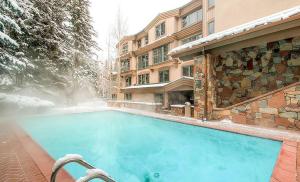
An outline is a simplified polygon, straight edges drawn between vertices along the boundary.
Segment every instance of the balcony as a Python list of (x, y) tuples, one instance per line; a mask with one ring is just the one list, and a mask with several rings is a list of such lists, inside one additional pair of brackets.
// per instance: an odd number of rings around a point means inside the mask
[(174, 34), (174, 35), (178, 41), (179, 40), (195, 34), (200, 33), (202, 32), (203, 22), (201, 21), (199, 22), (198, 22), (194, 24), (187, 27), (181, 28), (183, 29), (179, 31), (175, 33)]
[(178, 66), (179, 62), (177, 59), (173, 59), (169, 60), (155, 64), (149, 66), (148, 68), (152, 71), (165, 67)]
[(128, 59), (135, 56), (134, 52), (132, 51), (128, 51), (130, 52), (126, 51), (128, 52), (122, 53), (120, 54), (119, 58), (122, 59)]
[(175, 41), (175, 37), (172, 35), (167, 35), (169, 36), (164, 36), (160, 38), (153, 42), (152, 42), (145, 46), (137, 49), (138, 50), (134, 51), (134, 54), (138, 56), (150, 51), (153, 49), (158, 47), (169, 43)]

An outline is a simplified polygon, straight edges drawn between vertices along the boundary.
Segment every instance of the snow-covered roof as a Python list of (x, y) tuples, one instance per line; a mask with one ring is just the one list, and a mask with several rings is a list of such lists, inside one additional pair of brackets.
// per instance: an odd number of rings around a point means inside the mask
[(171, 82), (165, 83), (152, 84), (144, 85), (139, 85), (131, 86), (123, 88), (124, 89), (132, 89), (147, 88), (156, 88), (163, 87), (170, 84), (182, 79), (186, 79), (195, 80), (193, 79), (195, 78), (191, 77), (184, 76), (182, 77), (181, 78)]
[(142, 102), (130, 101), (126, 101), (112, 100), (111, 102), (119, 103), (132, 104), (139, 104), (143, 105), (156, 106), (162, 105), (162, 103), (158, 103), (148, 102)]
[(212, 41), (221, 39), (227, 36), (234, 35), (247, 31), (248, 31), (258, 26), (265, 25), (285, 19), (289, 18), (289, 17), (297, 14), (300, 13), (300, 6), (297, 6), (292, 8), (270, 15), (253, 21), (237, 26), (236, 26), (226, 30), (212, 34), (208, 36), (189, 43), (180, 46), (175, 48), (170, 51), (170, 54), (174, 54), (178, 52), (182, 51), (186, 49), (190, 49), (196, 46)]
[(131, 86), (123, 88), (125, 89), (130, 89), (145, 88), (152, 88), (163, 87), (169, 83), (158, 83), (160, 84), (155, 84), (141, 85)]

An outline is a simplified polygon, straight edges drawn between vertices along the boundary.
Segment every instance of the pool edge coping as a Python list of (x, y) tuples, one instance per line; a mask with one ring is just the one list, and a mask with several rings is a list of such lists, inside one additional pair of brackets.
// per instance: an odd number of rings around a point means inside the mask
[[(38, 167), (43, 175), (44, 175), (47, 181), (50, 182), (51, 175), (52, 171), (52, 168), (55, 162), (55, 158), (54, 160), (47, 151), (35, 141), (32, 138), (20, 125), (16, 123), (12, 125), (12, 127), (13, 131), (17, 138), (23, 146), (26, 152), (27, 152)], [(73, 182), (75, 181), (73, 177), (66, 171), (63, 169), (58, 173), (57, 178), (59, 181), (68, 182)]]

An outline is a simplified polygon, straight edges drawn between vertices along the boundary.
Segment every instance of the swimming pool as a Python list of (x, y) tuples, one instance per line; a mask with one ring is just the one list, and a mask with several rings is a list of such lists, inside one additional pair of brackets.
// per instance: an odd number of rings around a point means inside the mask
[[(38, 117), (27, 119), (21, 122), (22, 127), (31, 135), (33, 139), (43, 147), (55, 160), (69, 153), (76, 153), (81, 155), (90, 163), (96, 167), (103, 169), (119, 182), (192, 182), (196, 181), (207, 182), (267, 182), (270, 178), (281, 146), (281, 142), (220, 131), (206, 128), (191, 126), (154, 118), (114, 111), (107, 111), (103, 112)], [(75, 165), (69, 165), (66, 169), (73, 176), (77, 178), (85, 174), (85, 170)]]

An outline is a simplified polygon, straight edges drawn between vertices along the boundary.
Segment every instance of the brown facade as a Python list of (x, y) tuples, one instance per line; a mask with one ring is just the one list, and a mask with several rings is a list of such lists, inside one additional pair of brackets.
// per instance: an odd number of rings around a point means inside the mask
[[(141, 33), (123, 40), (132, 41), (132, 47), (130, 57), (133, 62), (131, 70), (124, 75), (132, 75), (134, 88), (127, 88), (123, 85), (121, 89), (123, 93), (131, 93), (133, 102), (141, 101), (151, 103), (156, 103), (155, 95), (159, 94), (163, 95), (162, 110), (168, 107), (173, 115), (184, 115), (184, 94), (192, 93), (193, 117), (203, 119), (223, 119), (227, 118), (239, 123), (284, 128), (298, 128), (299, 114), (299, 86), (296, 86), (300, 79), (300, 15), (295, 15), (275, 22), (260, 26), (205, 43), (193, 46), (168, 54), (168, 59), (158, 64), (154, 63), (154, 49), (168, 43), (168, 51), (181, 45), (183, 40), (193, 35), (200, 34), (204, 37), (208, 36), (211, 30), (210, 23), (213, 22), (215, 31), (219, 32), (227, 28), (251, 21), (294, 6), (298, 3), (297, 1), (277, 2), (272, 8), (272, 2), (266, 1), (262, 7), (257, 7), (253, 3), (235, 0), (230, 0), (225, 6), (218, 0), (213, 6), (209, 6), (208, 1), (199, 1), (195, 0), (183, 7), (158, 15)], [(249, 15), (243, 11), (241, 17), (232, 17), (227, 21), (219, 13), (226, 11), (227, 6), (233, 6), (234, 2), (241, 7), (248, 3), (250, 8), (256, 7), (258, 13)], [(158, 87), (146, 88), (139, 84), (139, 75), (146, 74), (150, 75), (148, 84), (160, 84), (160, 73), (164, 70), (169, 70), (169, 78), (168, 82)], [(200, 8), (202, 12), (202, 20), (183, 29), (182, 27), (183, 18)], [(184, 84), (182, 72), (184, 66), (193, 66), (193, 81), (186, 85)], [(162, 22), (166, 22), (166, 34), (161, 38), (155, 40), (155, 27)], [(149, 65), (143, 69), (138, 68), (139, 55), (149, 54)], [(266, 103), (265, 107), (258, 107), (261, 100)], [(144, 45), (144, 38), (148, 34), (148, 44)], [(292, 98), (292, 103), (288, 102), (287, 94)], [(176, 103), (173, 98), (177, 98), (182, 103)], [(125, 78), (121, 72), (121, 80)], [(177, 86), (170, 90), (171, 85)]]

